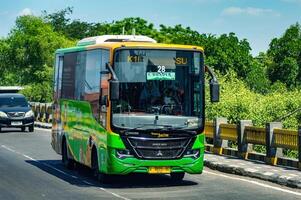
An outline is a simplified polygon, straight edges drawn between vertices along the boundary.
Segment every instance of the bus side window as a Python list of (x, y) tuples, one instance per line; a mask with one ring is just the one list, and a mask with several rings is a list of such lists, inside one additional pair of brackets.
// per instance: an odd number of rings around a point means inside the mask
[(62, 78), (61, 93), (61, 98), (70, 99), (74, 99), (75, 87), (75, 68), (77, 60), (77, 54), (76, 52), (74, 53), (66, 53), (64, 56), (63, 67), (62, 74), (63, 80)]
[(109, 57), (110, 55), (109, 50), (102, 50), (102, 54), (101, 65), (101, 71), (100, 76), (101, 74), (100, 83), (101, 88), (100, 107), (100, 122), (104, 127), (106, 126), (107, 108), (108, 90), (108, 84), (109, 74), (107, 71), (106, 67), (106, 63), (109, 62)]
[(54, 82), (53, 89), (54, 87), (54, 100), (55, 102), (60, 98), (61, 92), (62, 73), (63, 63), (63, 56), (61, 55), (56, 55), (55, 65)]
[(100, 88), (100, 84), (99, 82), (100, 78), (101, 54), (101, 50), (99, 49), (95, 49), (97, 50), (93, 50), (87, 51), (86, 60), (85, 72), (84, 91), (84, 100), (89, 102), (90, 103), (93, 115), (96, 119), (97, 120), (99, 120), (99, 106)]

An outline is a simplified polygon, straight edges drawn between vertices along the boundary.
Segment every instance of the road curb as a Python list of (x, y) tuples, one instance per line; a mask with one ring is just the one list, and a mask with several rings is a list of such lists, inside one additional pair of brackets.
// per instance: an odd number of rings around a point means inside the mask
[(292, 178), (277, 174), (267, 171), (260, 171), (250, 168), (245, 168), (229, 164), (222, 163), (215, 161), (210, 161), (205, 159), (204, 161), (204, 165), (209, 168), (215, 170), (227, 173), (234, 174), (242, 176), (246, 176), (263, 180), (268, 181), (282, 185), (284, 185), (289, 187), (301, 189), (301, 178), (296, 177)]
[(52, 127), (52, 125), (50, 124), (38, 122), (35, 122), (34, 125), (35, 127), (47, 129), (51, 129)]

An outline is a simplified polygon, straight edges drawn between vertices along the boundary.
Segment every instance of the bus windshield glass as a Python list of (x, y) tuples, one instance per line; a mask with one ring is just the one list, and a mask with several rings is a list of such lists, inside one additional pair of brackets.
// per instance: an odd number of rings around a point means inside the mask
[(202, 68), (203, 59), (202, 52), (178, 50), (125, 49), (115, 52), (114, 69), (120, 84), (120, 98), (112, 103), (113, 126), (126, 129), (141, 129), (145, 130), (150, 129), (164, 129), (199, 130), (202, 125), (201, 117), (203, 114), (203, 99), (200, 95), (201, 78), (203, 73)]

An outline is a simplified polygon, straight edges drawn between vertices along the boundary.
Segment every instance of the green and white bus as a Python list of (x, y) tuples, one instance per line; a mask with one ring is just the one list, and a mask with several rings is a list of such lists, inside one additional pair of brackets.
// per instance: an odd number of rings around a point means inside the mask
[(107, 35), (87, 38), (82, 40), (74, 47), (57, 50), (54, 80), (54, 95), (52, 139), (51, 143), (54, 150), (62, 156), (62, 161), (66, 167), (71, 169), (76, 162), (91, 167), (96, 177), (103, 181), (109, 181), (112, 174), (118, 174), (123, 175), (131, 173), (170, 174), (173, 180), (182, 180), (185, 173), (197, 174), (202, 173), (204, 153), (204, 124), (205, 90), (204, 75), (205, 71), (209, 72), (212, 78), (210, 83), (211, 101), (218, 101), (219, 86), (215, 77), (210, 69), (204, 66), (203, 48), (197, 46), (161, 44), (146, 36), (119, 35)]

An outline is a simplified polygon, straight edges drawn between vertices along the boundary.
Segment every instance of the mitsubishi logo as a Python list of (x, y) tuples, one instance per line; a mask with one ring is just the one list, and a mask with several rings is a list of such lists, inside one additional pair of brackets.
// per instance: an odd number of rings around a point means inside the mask
[(156, 156), (160, 157), (158, 156), (163, 156), (162, 152), (161, 151), (160, 149), (156, 155)]

